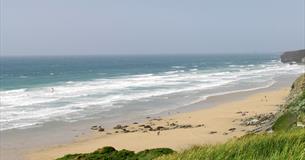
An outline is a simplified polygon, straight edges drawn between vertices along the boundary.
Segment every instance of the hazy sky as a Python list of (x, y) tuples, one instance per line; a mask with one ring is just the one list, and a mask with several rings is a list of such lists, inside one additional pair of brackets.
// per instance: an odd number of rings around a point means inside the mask
[(305, 48), (305, 22), (304, 0), (1, 0), (1, 55), (44, 55), (51, 54), (55, 55), (66, 54), (129, 54), (178, 53), (196, 53), (273, 52)]

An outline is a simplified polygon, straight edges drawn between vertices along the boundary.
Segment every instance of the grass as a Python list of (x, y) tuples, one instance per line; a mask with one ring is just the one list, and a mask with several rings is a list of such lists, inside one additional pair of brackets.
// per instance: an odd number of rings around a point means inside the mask
[(290, 129), (291, 128), (296, 125), (297, 121), (297, 115), (298, 117), (297, 113), (288, 111), (285, 113), (277, 119), (275, 123), (272, 127), (273, 130), (278, 132), (279, 131), (286, 131)]
[(194, 147), (188, 150), (182, 152), (164, 156), (157, 159), (160, 160), (233, 160), (273, 160), (305, 160), (305, 129), (296, 129), (288, 132), (282, 132), (267, 134), (248, 135), (241, 138), (232, 140), (226, 143), (217, 145), (207, 145)]
[(112, 147), (104, 147), (104, 148), (96, 150), (95, 152), (82, 154), (69, 154), (57, 159), (58, 160), (151, 160), (156, 158), (162, 155), (170, 154), (174, 152), (174, 151), (168, 148), (163, 148), (149, 149), (136, 153), (133, 151), (126, 150), (124, 149), (119, 151)]
[(297, 122), (305, 123), (305, 92), (304, 90), (301, 94), (288, 104), (286, 106), (286, 110), (275, 122), (275, 123), (272, 128), (275, 131), (287, 131), (291, 129), (296, 127)]

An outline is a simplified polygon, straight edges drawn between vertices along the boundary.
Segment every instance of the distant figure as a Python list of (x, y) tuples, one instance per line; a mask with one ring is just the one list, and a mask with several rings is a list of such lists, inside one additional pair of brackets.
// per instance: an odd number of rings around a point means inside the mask
[(158, 137), (160, 135), (160, 131), (158, 131), (157, 133)]
[(267, 103), (267, 96), (265, 96), (265, 100)]
[(54, 91), (54, 88), (51, 88), (51, 93), (55, 92)]

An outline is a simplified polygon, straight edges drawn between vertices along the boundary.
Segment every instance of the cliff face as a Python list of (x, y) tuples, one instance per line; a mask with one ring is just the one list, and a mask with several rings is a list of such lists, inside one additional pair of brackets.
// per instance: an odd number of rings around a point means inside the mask
[(300, 63), (305, 63), (305, 49), (302, 50), (292, 51), (290, 51), (286, 52), (281, 55), (281, 61), (284, 63), (289, 63), (293, 62)]

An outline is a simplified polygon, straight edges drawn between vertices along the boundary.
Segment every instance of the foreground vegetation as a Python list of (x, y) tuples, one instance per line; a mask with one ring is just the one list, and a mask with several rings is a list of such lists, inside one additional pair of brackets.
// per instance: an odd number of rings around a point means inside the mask
[(151, 160), (156, 158), (162, 155), (170, 154), (174, 152), (174, 151), (168, 148), (159, 148), (146, 150), (136, 153), (133, 151), (126, 150), (124, 149), (119, 151), (112, 147), (104, 147), (104, 148), (96, 150), (95, 152), (83, 154), (70, 154), (56, 160)]
[(273, 160), (301, 160), (305, 159), (305, 129), (297, 129), (284, 133), (280, 133), (249, 135), (243, 137), (238, 139), (232, 140), (224, 144), (214, 145), (197, 146), (183, 152), (169, 155), (161, 157), (157, 160), (233, 160)]

